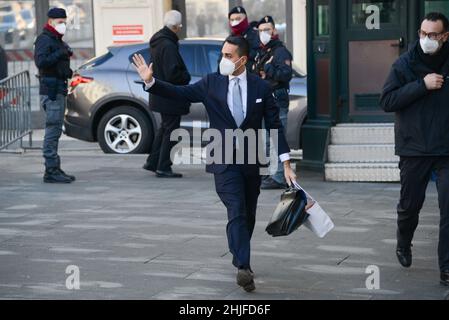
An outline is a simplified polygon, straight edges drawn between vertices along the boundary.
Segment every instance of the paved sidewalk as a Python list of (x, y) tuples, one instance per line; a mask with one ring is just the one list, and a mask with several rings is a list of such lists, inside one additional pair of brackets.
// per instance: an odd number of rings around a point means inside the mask
[[(140, 169), (146, 156), (126, 156), (104, 155), (90, 144), (83, 144), (87, 149), (70, 147), (62, 153), (65, 171), (76, 174), (79, 182), (66, 186), (43, 185), (42, 180), (42, 158), (37, 150), (20, 155), (0, 153), (0, 299), (300, 299), (445, 299), (449, 293), (449, 288), (440, 287), (436, 256), (439, 218), (435, 185), (430, 187), (415, 243), (415, 265), (410, 271), (399, 267), (395, 255), (395, 208), (399, 191), (398, 184), (362, 184), (324, 183), (319, 175), (308, 173), (301, 174), (301, 184), (314, 195), (332, 216), (337, 227), (328, 238), (321, 240), (303, 228), (288, 238), (271, 239), (264, 230), (282, 192), (263, 191), (260, 198), (257, 227), (253, 244), (253, 264), (257, 277), (257, 293), (247, 294), (237, 287), (225, 236), (226, 213), (214, 190), (213, 178), (200, 167), (177, 167), (187, 176), (181, 180), (159, 180)], [(80, 268), (81, 289), (73, 292), (66, 288), (66, 269), (70, 264)], [(367, 291), (365, 269), (372, 264), (380, 268), (380, 290)]]

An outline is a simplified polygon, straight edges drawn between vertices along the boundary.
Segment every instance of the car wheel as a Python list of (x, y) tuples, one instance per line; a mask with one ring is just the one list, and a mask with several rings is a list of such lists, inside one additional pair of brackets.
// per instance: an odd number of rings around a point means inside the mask
[(150, 121), (146, 115), (138, 109), (131, 107), (118, 107), (108, 112), (101, 120), (98, 127), (97, 137), (101, 148), (106, 154), (143, 154), (149, 152), (154, 135)]

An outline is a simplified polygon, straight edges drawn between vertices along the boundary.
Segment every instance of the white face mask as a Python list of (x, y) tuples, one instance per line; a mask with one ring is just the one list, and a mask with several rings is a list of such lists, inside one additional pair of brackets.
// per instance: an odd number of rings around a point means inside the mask
[(272, 39), (272, 35), (268, 32), (265, 31), (260, 33), (260, 40), (263, 45), (267, 45), (271, 40)]
[(232, 21), (230, 22), (232, 23), (230, 23), (232, 27), (234, 27), (240, 24), (242, 21), (234, 20)]
[(431, 40), (428, 36), (423, 39), (420, 40), (420, 44), (422, 49), (425, 54), (434, 54), (439, 50), (440, 46), (440, 45), (439, 41), (435, 40)]
[(236, 70), (236, 63), (240, 61), (243, 58), (241, 58), (235, 63), (228, 59), (224, 58), (223, 57), (220, 63), (220, 73), (224, 76), (229, 76), (233, 74)]
[(66, 33), (67, 29), (67, 27), (65, 23), (62, 23), (58, 24), (54, 27), (57, 32), (62, 35), (64, 35)]

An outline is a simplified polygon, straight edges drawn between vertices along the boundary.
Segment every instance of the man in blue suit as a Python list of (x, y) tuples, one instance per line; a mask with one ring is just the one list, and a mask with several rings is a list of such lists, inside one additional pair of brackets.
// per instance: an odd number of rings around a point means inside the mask
[[(226, 39), (222, 51), (223, 58), (220, 64), (220, 73), (209, 74), (196, 84), (184, 86), (175, 86), (153, 78), (152, 65), (148, 66), (143, 57), (138, 55), (134, 56), (134, 64), (145, 85), (145, 90), (153, 94), (194, 103), (202, 102), (205, 106), (209, 115), (210, 127), (219, 131), (223, 138), (229, 130), (260, 131), (264, 120), (267, 130), (277, 130), (279, 138), (277, 142), (278, 152), (285, 168), (285, 174), (286, 182), (290, 185), (296, 180), (296, 176), (290, 165), (290, 151), (279, 116), (279, 109), (275, 103), (270, 85), (256, 75), (247, 73), (246, 67), (249, 53), (249, 44), (244, 38), (232, 36)], [(255, 225), (257, 204), (261, 185), (260, 162), (252, 163), (248, 159), (257, 147), (251, 146), (244, 142), (234, 140), (231, 145), (234, 149), (231, 156), (235, 160), (230, 163), (226, 161), (211, 163), (207, 165), (207, 172), (214, 174), (217, 193), (228, 211), (228, 218), (227, 233), (230, 250), (233, 256), (233, 264), (238, 269), (237, 282), (245, 291), (250, 292), (255, 290), (254, 276), (250, 263), (250, 243)], [(236, 151), (240, 152), (243, 148), (244, 161), (236, 163)], [(226, 143), (221, 143), (226, 154), (225, 147)]]

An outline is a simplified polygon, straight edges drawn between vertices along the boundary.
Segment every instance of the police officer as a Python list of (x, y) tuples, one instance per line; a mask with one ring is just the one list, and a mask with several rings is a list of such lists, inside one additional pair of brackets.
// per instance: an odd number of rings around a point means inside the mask
[(35, 43), (35, 64), (39, 70), (40, 88), (40, 97), (41, 105), (46, 114), (46, 125), (43, 152), (46, 170), (44, 177), (44, 183), (71, 183), (75, 181), (75, 177), (66, 174), (61, 168), (58, 153), (58, 148), (59, 140), (62, 134), (63, 121), (65, 112), (67, 91), (68, 86), (67, 81), (72, 77), (73, 73), (70, 67), (70, 58), (73, 54), (72, 49), (62, 40), (67, 28), (67, 17), (65, 9), (53, 8), (48, 11), (48, 22), (45, 26), (42, 33), (38, 37)]
[(244, 38), (249, 42), (250, 46), (249, 60), (247, 64), (247, 70), (251, 72), (252, 71), (256, 56), (260, 46), (259, 36), (257, 31), (251, 23), (250, 25), (247, 15), (246, 11), (242, 6), (237, 6), (230, 11), (228, 16), (229, 20), (229, 24), (231, 29), (231, 35), (236, 36), (240, 36)]
[[(262, 78), (269, 82), (272, 88), (276, 103), (280, 110), (280, 118), (286, 133), (289, 108), (289, 90), (293, 72), (292, 67), (292, 55), (279, 38), (272, 16), (266, 16), (258, 23), (259, 35), (261, 45), (256, 57), (255, 65), (253, 67), (253, 72), (257, 73)], [(262, 189), (285, 189), (287, 186), (284, 176), (283, 164), (278, 164), (278, 171), (273, 176), (265, 178), (262, 184)]]

